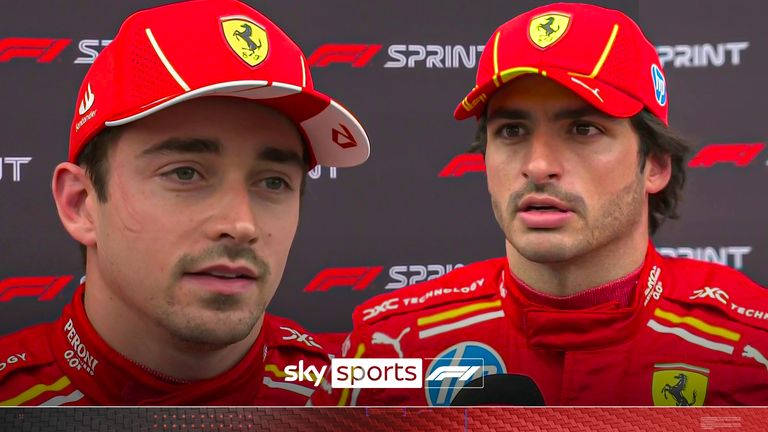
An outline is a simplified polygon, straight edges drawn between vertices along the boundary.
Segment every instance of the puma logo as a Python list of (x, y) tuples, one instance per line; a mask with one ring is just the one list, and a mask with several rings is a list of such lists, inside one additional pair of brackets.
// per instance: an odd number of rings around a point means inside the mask
[(392, 345), (395, 350), (400, 358), (403, 358), (403, 354), (400, 346), (400, 342), (403, 336), (410, 331), (410, 327), (406, 327), (400, 334), (396, 339), (389, 336), (381, 332), (377, 332), (373, 333), (371, 343), (374, 344), (387, 344)]
[(761, 364), (765, 366), (768, 371), (768, 359), (761, 353), (755, 348), (749, 345), (745, 345), (742, 356), (746, 358), (751, 358)]
[(571, 77), (571, 80), (576, 83), (584, 87), (594, 94), (594, 96), (602, 102), (604, 102), (603, 98), (598, 94), (599, 90), (598, 88), (592, 88), (590, 87), (580, 80), (574, 77)]

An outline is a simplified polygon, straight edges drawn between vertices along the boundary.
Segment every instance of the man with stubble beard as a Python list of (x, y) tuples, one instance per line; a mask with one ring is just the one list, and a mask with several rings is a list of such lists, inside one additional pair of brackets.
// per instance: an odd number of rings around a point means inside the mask
[(436, 279), (369, 300), (354, 311), (354, 330), (343, 347), (343, 356), (356, 358), (397, 357), (423, 359), (423, 387), (316, 390), (312, 404), (365, 405), (765, 405), (768, 401), (768, 297), (762, 288), (735, 270), (716, 264), (659, 256), (649, 238), (666, 218), (674, 218), (684, 182), (685, 142), (668, 128), (668, 98), (663, 71), (654, 47), (630, 18), (620, 12), (591, 5), (558, 3), (533, 9), (505, 23), (493, 33), (480, 59), (475, 87), (456, 108), (456, 119), (478, 118), (475, 149), (484, 153), (493, 212), (506, 240), (506, 256), (468, 265)]
[(70, 135), (69, 160), (56, 166), (51, 187), (63, 227), (85, 248), (86, 278), (57, 322), (31, 327), (0, 339), (0, 357), (18, 360), (0, 370), (0, 405), (304, 405), (317, 382), (295, 382), (284, 372), (287, 365), (321, 369), (330, 361), (322, 345), (296, 323), (264, 312), (279, 285), (296, 230), (306, 171), (317, 164), (346, 167), (362, 163), (370, 154), (366, 133), (351, 113), (313, 88), (309, 67), (299, 47), (272, 22), (245, 4), (232, 0), (197, 0), (140, 11), (129, 17), (89, 70), (81, 86)]

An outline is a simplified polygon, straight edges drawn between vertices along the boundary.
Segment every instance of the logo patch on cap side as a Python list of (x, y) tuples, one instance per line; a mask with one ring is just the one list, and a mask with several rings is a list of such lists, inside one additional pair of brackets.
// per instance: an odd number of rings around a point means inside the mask
[(654, 86), (655, 98), (657, 102), (660, 106), (664, 106), (667, 101), (667, 95), (665, 78), (659, 67), (654, 64), (651, 67), (651, 71), (652, 79)]
[(91, 89), (90, 83), (88, 83), (86, 92), (84, 94), (78, 109), (78, 115), (82, 116), (88, 112), (91, 108), (94, 102), (95, 98), (94, 94)]
[(356, 140), (352, 132), (343, 124), (339, 123), (339, 126), (344, 130), (342, 131), (335, 128), (332, 129), (332, 141), (340, 147), (345, 149), (355, 147), (358, 145)]
[(269, 51), (269, 45), (266, 31), (259, 25), (251, 21), (240, 18), (222, 19), (222, 30), (227, 42), (232, 50), (237, 54), (239, 58), (252, 67), (259, 65), (266, 59)]
[(544, 49), (552, 45), (562, 38), (568, 29), (571, 19), (569, 15), (562, 13), (548, 13), (536, 17), (531, 20), (529, 26), (529, 36), (532, 43), (539, 48)]

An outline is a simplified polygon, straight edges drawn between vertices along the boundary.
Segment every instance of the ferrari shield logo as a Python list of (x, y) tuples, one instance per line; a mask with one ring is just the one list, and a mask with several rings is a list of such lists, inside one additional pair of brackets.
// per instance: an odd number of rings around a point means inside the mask
[(243, 19), (233, 19), (222, 19), (222, 30), (228, 44), (232, 49), (244, 62), (253, 67), (257, 66), (265, 60), (269, 51), (269, 45), (266, 32), (263, 28), (251, 21)]
[(550, 46), (560, 40), (567, 30), (571, 19), (569, 15), (558, 13), (548, 13), (534, 18), (530, 21), (529, 28), (529, 36), (532, 43), (538, 47), (544, 49)]
[(655, 406), (704, 406), (708, 381), (709, 370), (707, 369), (685, 364), (656, 364), (652, 382), (653, 401)]

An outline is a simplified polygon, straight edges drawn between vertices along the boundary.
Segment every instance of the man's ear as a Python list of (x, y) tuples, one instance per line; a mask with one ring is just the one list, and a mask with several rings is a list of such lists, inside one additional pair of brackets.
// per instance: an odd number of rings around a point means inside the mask
[(52, 181), (52, 192), (60, 219), (64, 227), (73, 238), (86, 246), (95, 246), (96, 242), (95, 209), (98, 197), (84, 168), (68, 162), (62, 162), (55, 169)]
[(647, 158), (645, 168), (645, 180), (646, 192), (650, 194), (656, 193), (664, 189), (667, 185), (671, 177), (672, 168), (671, 157), (669, 154), (657, 155), (650, 154)]

